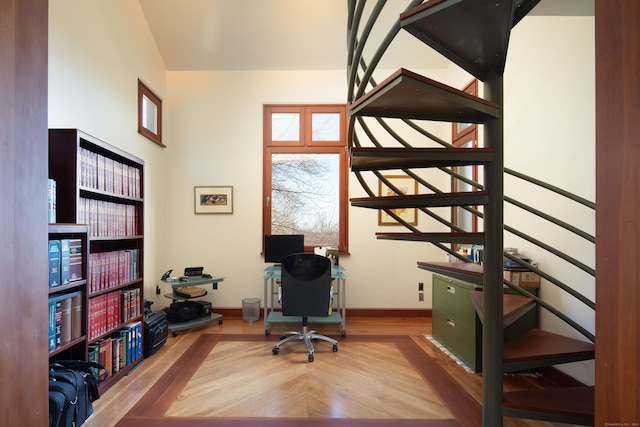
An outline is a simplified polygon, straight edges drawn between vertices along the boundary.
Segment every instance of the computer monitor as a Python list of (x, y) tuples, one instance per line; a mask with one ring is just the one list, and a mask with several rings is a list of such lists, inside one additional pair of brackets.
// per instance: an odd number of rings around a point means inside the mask
[(284, 256), (294, 253), (304, 252), (304, 235), (300, 234), (294, 234), (288, 235), (281, 234), (277, 235), (264, 235), (264, 259), (265, 263), (273, 263), (280, 264)]

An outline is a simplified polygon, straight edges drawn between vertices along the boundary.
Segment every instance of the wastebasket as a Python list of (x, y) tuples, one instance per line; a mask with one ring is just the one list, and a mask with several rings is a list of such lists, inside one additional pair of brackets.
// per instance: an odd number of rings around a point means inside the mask
[(260, 320), (260, 304), (261, 300), (258, 298), (246, 298), (242, 300), (243, 320), (247, 322), (252, 322)]

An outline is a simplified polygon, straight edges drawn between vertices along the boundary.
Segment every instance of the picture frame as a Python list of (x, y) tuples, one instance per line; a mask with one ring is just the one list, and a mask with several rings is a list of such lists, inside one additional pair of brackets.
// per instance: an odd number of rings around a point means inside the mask
[(194, 189), (194, 214), (233, 214), (233, 186), (196, 186)]
[(139, 133), (162, 147), (166, 147), (162, 141), (162, 100), (148, 87), (138, 78), (138, 131)]
[[(406, 195), (413, 195), (417, 194), (418, 188), (418, 184), (416, 180), (406, 175), (391, 175), (382, 177)], [(399, 208), (392, 211), (410, 225), (417, 225), (417, 208)], [(383, 210), (378, 210), (378, 226), (387, 226), (402, 225)], [(379, 196), (384, 197), (397, 195), (398, 194), (381, 180), (379, 180)]]

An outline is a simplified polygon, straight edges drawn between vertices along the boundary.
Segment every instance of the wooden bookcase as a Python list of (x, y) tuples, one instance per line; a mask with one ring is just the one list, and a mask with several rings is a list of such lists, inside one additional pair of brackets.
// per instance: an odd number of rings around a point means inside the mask
[[(101, 385), (101, 390), (106, 390), (140, 362), (143, 356), (143, 331), (144, 287), (143, 282), (144, 250), (143, 225), (144, 164), (142, 160), (77, 129), (49, 129), (49, 178), (56, 180), (56, 218), (58, 222), (75, 224), (84, 223), (88, 225), (88, 240), (86, 288), (85, 321), (86, 346), (84, 359), (96, 360), (109, 369), (109, 375)], [(70, 356), (82, 354), (70, 352)]]

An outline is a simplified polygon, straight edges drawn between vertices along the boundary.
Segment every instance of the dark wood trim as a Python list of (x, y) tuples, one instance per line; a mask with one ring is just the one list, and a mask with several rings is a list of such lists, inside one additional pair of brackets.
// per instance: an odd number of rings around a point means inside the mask
[[(138, 80), (138, 132), (153, 142), (164, 148), (167, 146), (162, 141), (163, 112), (162, 101), (148, 86), (139, 79)], [(143, 97), (146, 97), (156, 108), (156, 115), (157, 132), (154, 132), (143, 125)]]
[(640, 240), (640, 221), (638, 215), (640, 200), (640, 185), (638, 178), (640, 162), (638, 137), (640, 133), (640, 89), (638, 77), (640, 73), (640, 41), (637, 24), (640, 20), (640, 3), (636, 0), (595, 0), (595, 42), (596, 194), (597, 203), (596, 214), (596, 298), (597, 303), (596, 326), (596, 393), (595, 426), (602, 426), (607, 424), (630, 425), (640, 422), (640, 390), (635, 385), (640, 384), (640, 366), (638, 362), (638, 344), (640, 340), (640, 321), (638, 277), (638, 247)]
[[(374, 309), (360, 308), (354, 309), (347, 308), (347, 315), (346, 313), (347, 323), (350, 317), (418, 317), (431, 318), (432, 314), (432, 309)], [(215, 308), (215, 312), (223, 315), (223, 318), (238, 319), (242, 319), (242, 308)], [(261, 310), (260, 322), (264, 321)]]
[[(348, 204), (349, 160), (347, 149), (347, 118), (346, 105), (342, 104), (264, 104), (263, 109), (263, 217), (262, 236), (272, 233), (271, 227), (272, 219), (271, 213), (272, 189), (272, 154), (289, 154), (293, 153), (310, 154), (326, 153), (339, 155), (339, 179), (340, 183), (339, 194), (339, 250), (341, 255), (348, 255)], [(336, 141), (311, 141), (312, 113), (333, 113), (340, 114), (340, 139)], [(293, 141), (272, 141), (272, 117), (273, 113), (294, 113), (300, 115), (300, 131), (299, 140)], [(305, 250), (311, 250), (312, 246), (308, 246)]]
[(0, 426), (45, 426), (48, 419), (48, 382), (46, 373), (48, 365), (47, 324), (48, 271), (47, 256), (47, 135), (48, 117), (47, 113), (48, 79), (47, 71), (48, 51), (48, 0), (0, 0), (0, 145), (2, 149), (2, 166), (0, 170), (0, 235), (4, 241), (0, 248), (0, 261), (2, 297), (0, 301), (0, 323), (3, 327), (2, 340), (1, 367), (3, 382), (0, 388)]

